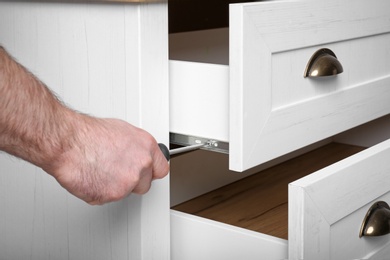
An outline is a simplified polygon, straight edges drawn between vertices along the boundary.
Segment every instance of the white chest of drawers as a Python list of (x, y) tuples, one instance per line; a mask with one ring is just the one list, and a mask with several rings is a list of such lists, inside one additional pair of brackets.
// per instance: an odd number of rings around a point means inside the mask
[[(337, 134), (388, 114), (390, 110), (390, 42), (389, 3), (377, 0), (375, 4), (365, 1), (355, 1), (352, 6), (348, 1), (273, 1), (230, 5), (230, 30), (223, 29), (171, 35), (171, 57), (185, 61), (171, 61), (170, 77), (171, 81), (171, 131), (183, 134), (206, 137), (229, 142), (229, 168), (241, 172), (317, 142), (339, 140)], [(172, 212), (172, 250), (174, 259), (365, 259), (386, 259), (389, 245), (389, 237), (374, 238), (358, 237), (359, 228), (366, 212), (374, 201), (389, 199), (390, 184), (387, 180), (390, 173), (390, 166), (385, 164), (389, 154), (390, 143), (386, 141), (290, 184), (288, 202), (288, 241), (193, 215), (176, 211)], [(186, 159), (178, 160), (180, 174), (172, 172), (171, 191), (175, 203), (176, 187), (183, 185), (181, 189), (194, 190), (183, 196), (190, 198), (223, 185), (221, 181), (212, 181), (215, 169), (208, 169), (212, 163), (193, 171), (185, 168)], [(344, 68), (344, 72), (336, 76), (321, 78), (303, 78), (305, 68), (313, 53), (320, 48), (329, 48), (334, 52)], [(227, 179), (224, 184), (234, 181), (230, 175)], [(386, 132), (381, 138), (385, 140), (390, 136)], [(207, 194), (198, 203), (205, 203)], [(267, 203), (267, 198), (258, 198), (262, 202)], [(220, 197), (234, 191), (225, 191)], [(220, 207), (229, 203), (220, 201)], [(209, 53), (217, 49), (219, 54)], [(228, 44), (221, 39), (230, 39)], [(368, 134), (362, 139), (371, 139)]]
[[(360, 258), (387, 259), (389, 236), (374, 238), (358, 238), (358, 230), (368, 208), (377, 200), (389, 201), (388, 160), (390, 143), (385, 141), (290, 184), (288, 240), (170, 209), (168, 201), (169, 188), (176, 204), (252, 174), (257, 169), (235, 174), (227, 171), (229, 160), (233, 170), (242, 171), (260, 164), (262, 169), (270, 162), (291, 152), (318, 142), (322, 144), (334, 140), (369, 146), (389, 138), (388, 117), (380, 119), (371, 133), (364, 127), (340, 137), (336, 134), (389, 114), (389, 1), (318, 1), (298, 0), (238, 4), (231, 7), (230, 35), (226, 30), (209, 31), (216, 39), (206, 48), (199, 48), (200, 53), (213, 49), (220, 53), (208, 58), (209, 64), (172, 61), (172, 68), (168, 71), (167, 1), (122, 1), (131, 3), (80, 3), (73, 1), (30, 1), (1, 1), (0, 40), (17, 58), (58, 92), (63, 99), (77, 109), (98, 115), (121, 117), (152, 132), (159, 141), (166, 141), (168, 134), (168, 100), (171, 112), (171, 131), (225, 141), (230, 143), (230, 160), (223, 155), (198, 152), (182, 156), (178, 165), (172, 164), (171, 184), (167, 179), (155, 183), (150, 193), (143, 197), (133, 196), (122, 202), (99, 208), (90, 208), (69, 196), (50, 179), (31, 166), (2, 155), (1, 160), (2, 181), (1, 200), (3, 211), (0, 217), (0, 258), (13, 259), (95, 259), (242, 259), (339, 259)], [(313, 52), (322, 47), (333, 49), (345, 69), (339, 76), (321, 80), (302, 78), (305, 67)], [(188, 55), (199, 59), (200, 55), (192, 49)], [(168, 73), (172, 81), (168, 91)], [(211, 64), (217, 57), (219, 64)], [(376, 138), (372, 143), (363, 143)]]
[[(390, 109), (388, 100), (389, 68), (388, 46), (389, 41), (386, 2), (378, 2), (375, 6), (365, 1), (351, 6), (341, 1), (323, 4), (295, 1), (267, 2), (230, 5), (230, 29), (181, 34), (171, 36), (171, 55), (175, 59), (193, 60), (197, 63), (182, 63), (172, 62), (171, 71), (171, 131), (191, 135), (201, 134), (202, 137), (219, 139), (229, 142), (230, 170), (242, 171), (389, 113)], [(320, 48), (328, 48), (333, 50), (345, 68), (345, 72), (336, 77), (324, 79), (309, 79), (303, 77), (305, 68), (311, 56)], [(210, 65), (214, 61), (228, 65)], [(208, 64), (199, 63), (203, 58)]]

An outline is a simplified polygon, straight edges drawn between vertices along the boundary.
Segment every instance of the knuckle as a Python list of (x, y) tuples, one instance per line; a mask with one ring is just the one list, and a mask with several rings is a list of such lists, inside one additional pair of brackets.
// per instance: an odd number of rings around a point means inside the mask
[(142, 185), (138, 186), (134, 189), (133, 193), (137, 194), (142, 195), (146, 194), (150, 189), (151, 188), (151, 184), (150, 183), (147, 185)]
[(126, 193), (120, 192), (113, 192), (110, 196), (110, 201), (118, 201), (124, 199), (126, 197), (125, 194)]
[(128, 185), (127, 183), (128, 186), (133, 186), (133, 187), (137, 185), (138, 185), (139, 181), (140, 183), (141, 178), (140, 174), (136, 172), (135, 173), (133, 172), (134, 173), (130, 174), (131, 176), (128, 181)]

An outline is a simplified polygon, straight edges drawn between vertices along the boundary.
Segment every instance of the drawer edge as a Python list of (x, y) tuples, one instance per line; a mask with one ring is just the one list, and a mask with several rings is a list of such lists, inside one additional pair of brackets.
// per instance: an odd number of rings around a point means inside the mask
[(171, 210), (171, 259), (244, 259), (248, 260), (253, 259), (258, 259), (259, 255), (266, 259), (287, 259), (288, 247), (288, 242), (285, 240), (241, 228), (236, 227), (218, 222), (191, 215), (173, 210)]

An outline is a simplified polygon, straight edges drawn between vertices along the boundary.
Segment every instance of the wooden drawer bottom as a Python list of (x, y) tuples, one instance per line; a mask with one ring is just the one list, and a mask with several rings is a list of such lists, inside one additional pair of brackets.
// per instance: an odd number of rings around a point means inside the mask
[(288, 235), (288, 184), (294, 181), (359, 152), (366, 149), (358, 146), (335, 143), (332, 143), (297, 157), (228, 185), (173, 207), (172, 209), (205, 218), (251, 230), (283, 239), (287, 239)]

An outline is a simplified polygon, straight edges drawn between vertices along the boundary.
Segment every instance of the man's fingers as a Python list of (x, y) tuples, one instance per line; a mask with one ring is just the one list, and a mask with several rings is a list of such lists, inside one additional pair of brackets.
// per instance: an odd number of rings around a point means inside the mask
[(134, 189), (132, 191), (133, 193), (138, 194), (144, 194), (148, 192), (150, 190), (152, 178), (152, 174), (151, 169), (147, 169), (147, 170), (142, 172), (138, 183)]
[(158, 146), (158, 148), (155, 151), (153, 161), (153, 180), (156, 179), (160, 179), (164, 177), (168, 174), (169, 170), (169, 164), (165, 156)]

